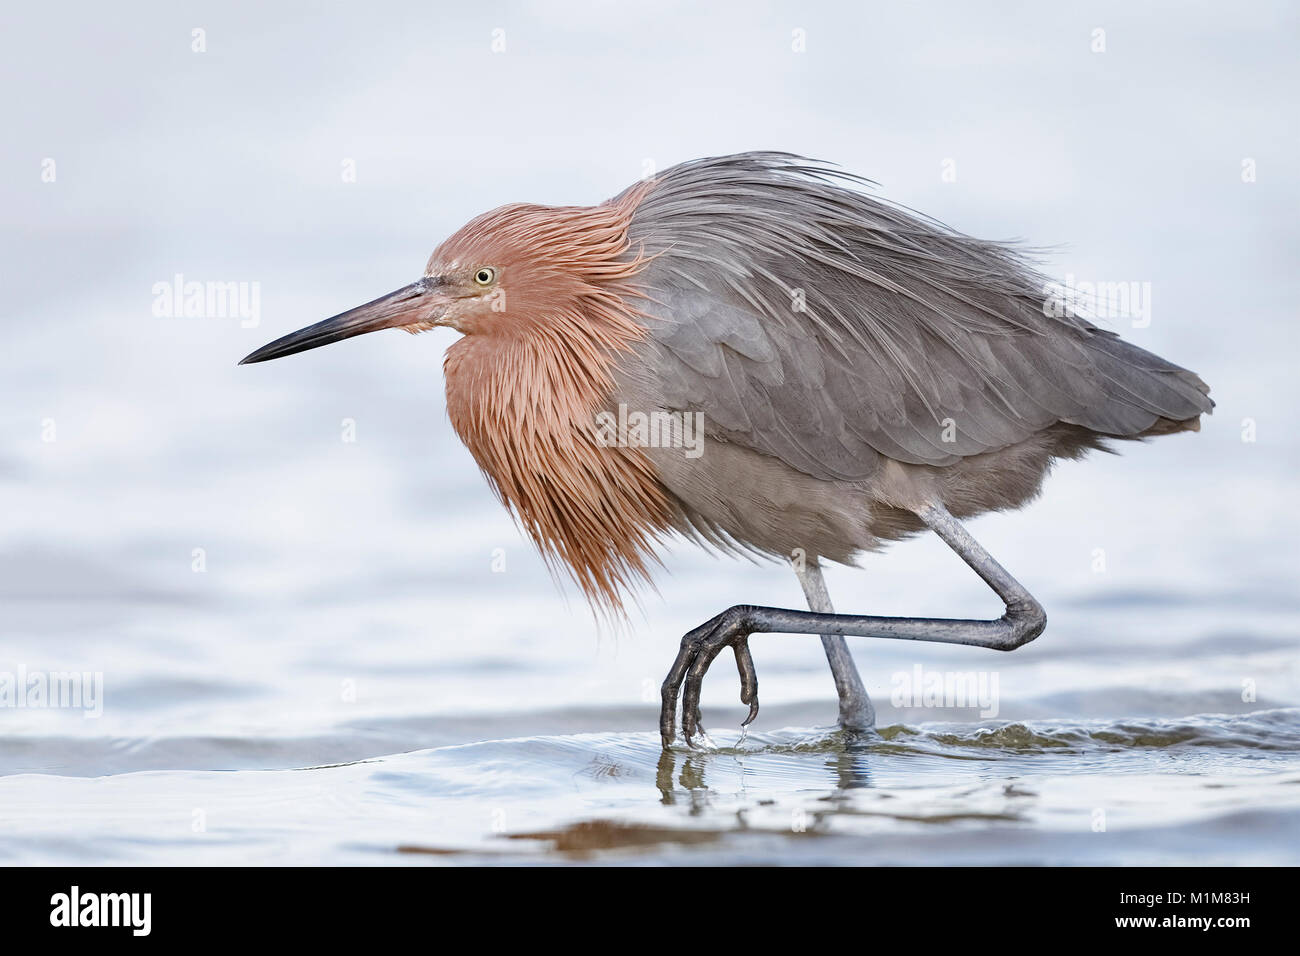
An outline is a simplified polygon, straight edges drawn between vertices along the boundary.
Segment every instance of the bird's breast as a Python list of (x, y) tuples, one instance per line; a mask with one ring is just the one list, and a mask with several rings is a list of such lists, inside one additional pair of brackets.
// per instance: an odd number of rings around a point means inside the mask
[(639, 449), (601, 441), (596, 417), (609, 398), (598, 377), (555, 353), (526, 342), (496, 342), (467, 335), (449, 349), (445, 365), (448, 413), (452, 424), (499, 497), (546, 556), (560, 561), (594, 602), (613, 608), (620, 607), (619, 591), (647, 579), (654, 541), (671, 526), (671, 507), (652, 463)]

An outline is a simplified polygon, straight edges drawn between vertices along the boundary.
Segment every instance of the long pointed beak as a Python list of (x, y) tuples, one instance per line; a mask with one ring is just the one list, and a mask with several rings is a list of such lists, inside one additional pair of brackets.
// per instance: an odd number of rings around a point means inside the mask
[(240, 365), (263, 362), (319, 347), (370, 332), (428, 321), (436, 321), (445, 309), (446, 299), (435, 291), (438, 284), (435, 278), (426, 277), (365, 304), (282, 337), (260, 348), (241, 360)]

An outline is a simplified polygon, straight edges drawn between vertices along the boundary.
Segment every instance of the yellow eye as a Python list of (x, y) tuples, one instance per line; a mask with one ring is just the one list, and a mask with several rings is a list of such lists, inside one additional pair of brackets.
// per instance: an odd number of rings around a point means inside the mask
[(494, 269), (490, 267), (482, 267), (474, 273), (474, 281), (481, 286), (488, 286), (496, 279), (496, 273)]

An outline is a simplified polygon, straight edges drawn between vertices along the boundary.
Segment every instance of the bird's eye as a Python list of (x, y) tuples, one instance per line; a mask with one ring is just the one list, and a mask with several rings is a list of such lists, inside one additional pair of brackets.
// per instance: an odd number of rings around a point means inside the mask
[(482, 267), (474, 273), (474, 281), (481, 286), (486, 286), (491, 284), (494, 280), (496, 276), (495, 270), (490, 267)]

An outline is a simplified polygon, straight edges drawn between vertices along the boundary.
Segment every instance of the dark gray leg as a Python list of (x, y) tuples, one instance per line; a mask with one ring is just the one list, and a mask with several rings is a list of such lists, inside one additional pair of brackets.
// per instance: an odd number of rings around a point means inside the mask
[(918, 516), (966, 562), (1003, 600), (1007, 611), (997, 620), (955, 620), (844, 615), (736, 605), (684, 636), (679, 654), (663, 685), (660, 727), (664, 747), (671, 746), (675, 738), (675, 716), (679, 691), (682, 695), (683, 730), (689, 744), (700, 728), (699, 699), (702, 678), (723, 647), (732, 646), (740, 674), (742, 702), (750, 704), (750, 712), (743, 725), (750, 723), (758, 713), (757, 679), (747, 642), (750, 633), (788, 633), (875, 637), (972, 645), (1010, 651), (1036, 638), (1045, 628), (1046, 616), (1039, 603), (940, 505), (931, 505), (917, 511)]
[[(846, 730), (861, 731), (873, 730), (875, 723), (875, 712), (845, 639), (841, 634), (824, 634), (821, 639), (832, 673), (839, 701), (839, 725)], [(802, 564), (796, 563), (794, 567), (811, 610), (818, 613), (835, 614), (818, 560), (811, 559)]]

